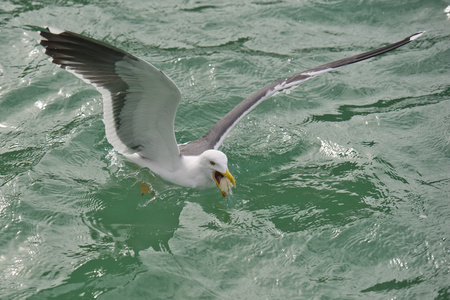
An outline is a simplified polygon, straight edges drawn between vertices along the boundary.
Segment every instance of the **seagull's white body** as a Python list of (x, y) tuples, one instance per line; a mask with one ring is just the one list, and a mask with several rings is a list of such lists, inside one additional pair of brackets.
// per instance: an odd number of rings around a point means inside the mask
[(113, 145), (114, 149), (138, 165), (148, 168), (166, 180), (182, 186), (203, 189), (217, 185), (224, 196), (228, 193), (228, 187), (235, 184), (234, 177), (228, 172), (226, 155), (218, 149), (232, 128), (248, 113), (260, 103), (278, 92), (295, 87), (314, 76), (382, 54), (407, 44), (424, 33), (419, 32), (396, 43), (374, 50), (319, 66), (267, 85), (244, 100), (223, 117), (200, 139), (178, 146), (174, 132), (174, 122), (177, 109), (181, 99), (181, 93), (175, 83), (160, 70), (147, 62), (119, 49), (96, 40), (71, 32), (48, 27), (40, 33), (47, 40), (41, 40), (41, 44), (46, 48), (46, 54), (52, 57), (51, 61), (95, 87), (102, 94), (104, 106), (104, 120), (107, 139)]
[[(227, 168), (227, 158), (225, 154), (218, 150), (206, 150), (208, 151), (201, 154), (202, 155), (186, 156), (180, 156), (180, 160), (178, 166), (174, 170), (170, 170), (165, 167), (151, 161), (142, 157), (136, 153), (123, 155), (129, 160), (143, 167), (147, 167), (164, 179), (171, 182), (182, 186), (200, 189), (207, 189), (215, 186), (216, 184), (212, 178), (211, 174), (216, 170), (222, 174), (226, 174)], [(214, 170), (209, 161), (213, 161), (216, 163)]]

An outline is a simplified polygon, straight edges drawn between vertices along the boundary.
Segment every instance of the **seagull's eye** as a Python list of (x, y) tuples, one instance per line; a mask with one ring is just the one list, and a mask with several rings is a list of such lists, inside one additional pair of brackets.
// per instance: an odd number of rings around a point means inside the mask
[(216, 163), (214, 161), (210, 161), (210, 164), (214, 166)]

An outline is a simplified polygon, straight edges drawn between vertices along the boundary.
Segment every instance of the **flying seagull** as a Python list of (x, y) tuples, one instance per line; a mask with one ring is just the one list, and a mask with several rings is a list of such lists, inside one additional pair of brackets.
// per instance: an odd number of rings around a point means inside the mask
[(146, 167), (167, 181), (183, 186), (201, 189), (209, 188), (217, 185), (224, 197), (230, 193), (235, 180), (227, 168), (227, 156), (218, 149), (228, 134), (241, 119), (260, 103), (278, 92), (295, 87), (314, 76), (385, 53), (407, 44), (420, 36), (425, 32), (418, 32), (398, 42), (370, 51), (319, 66), (269, 84), (251, 95), (236, 106), (221, 119), (202, 138), (183, 144), (177, 144), (174, 132), (174, 122), (176, 111), (181, 99), (181, 92), (173, 81), (160, 70), (144, 60), (117, 48), (94, 39), (79, 34), (50, 27), (39, 33), (43, 38), (40, 42), (46, 49), (45, 53), (50, 56), (51, 61), (93, 86), (102, 94), (105, 130), (107, 139), (114, 149), (139, 166)]

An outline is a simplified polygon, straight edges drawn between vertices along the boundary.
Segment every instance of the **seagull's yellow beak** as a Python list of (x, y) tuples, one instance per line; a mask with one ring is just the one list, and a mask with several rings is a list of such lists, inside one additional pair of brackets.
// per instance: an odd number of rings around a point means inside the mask
[(230, 194), (232, 186), (236, 187), (235, 179), (234, 178), (231, 174), (228, 169), (227, 169), (225, 174), (221, 173), (222, 172), (214, 171), (212, 175), (212, 176), (216, 184), (219, 188), (223, 196), (226, 197), (229, 192)]

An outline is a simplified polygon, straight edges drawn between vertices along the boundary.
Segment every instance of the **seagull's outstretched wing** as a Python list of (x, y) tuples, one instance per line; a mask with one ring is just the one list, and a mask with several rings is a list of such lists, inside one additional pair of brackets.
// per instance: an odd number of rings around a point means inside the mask
[(117, 48), (75, 33), (47, 27), (47, 31), (41, 31), (40, 35), (46, 39), (40, 42), (46, 49), (45, 53), (52, 57), (51, 61), (95, 87), (103, 95), (104, 115), (104, 120), (107, 138), (117, 151), (125, 154), (138, 153), (142, 156), (174, 170), (179, 162), (180, 154), (174, 133), (174, 121), (176, 112), (181, 96), (179, 89), (164, 73), (147, 62)]
[(199, 139), (180, 146), (181, 153), (187, 155), (196, 155), (208, 149), (218, 149), (227, 135), (236, 124), (247, 114), (261, 102), (278, 92), (295, 87), (314, 76), (320, 74), (336, 69), (340, 67), (361, 61), (390, 51), (407, 44), (422, 35), (425, 32), (419, 32), (396, 43), (391, 44), (381, 48), (339, 60), (319, 66), (297, 74), (291, 77), (277, 81), (266, 86), (260, 90), (254, 93), (244, 100), (234, 108), (213, 126), (203, 137)]

